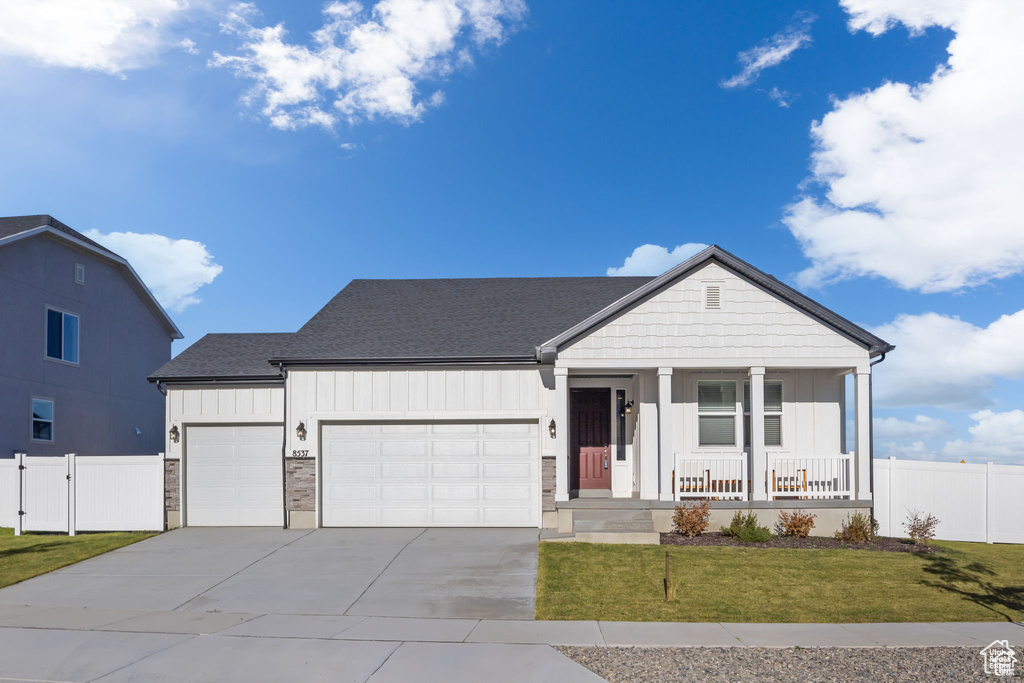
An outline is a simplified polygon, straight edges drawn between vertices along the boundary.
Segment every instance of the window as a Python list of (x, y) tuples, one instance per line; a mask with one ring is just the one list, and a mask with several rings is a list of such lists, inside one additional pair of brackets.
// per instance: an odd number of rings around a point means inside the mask
[(736, 446), (736, 381), (698, 381), (698, 433), (700, 446)]
[(616, 389), (616, 409), (617, 421), (616, 432), (617, 436), (616, 443), (616, 461), (626, 461), (625, 447), (626, 417), (626, 392), (622, 389)]
[[(782, 382), (777, 380), (773, 381), (767, 380), (764, 383), (764, 434), (765, 446), (773, 446), (777, 447), (782, 445)], [(750, 446), (751, 440), (750, 395), (750, 381), (744, 383), (744, 446)]]
[(32, 398), (32, 429), (31, 436), (32, 440), (36, 441), (53, 442), (53, 436), (54, 402), (49, 399)]
[(46, 330), (46, 354), (47, 358), (65, 361), (71, 363), (78, 363), (79, 351), (79, 317), (75, 315), (47, 307)]

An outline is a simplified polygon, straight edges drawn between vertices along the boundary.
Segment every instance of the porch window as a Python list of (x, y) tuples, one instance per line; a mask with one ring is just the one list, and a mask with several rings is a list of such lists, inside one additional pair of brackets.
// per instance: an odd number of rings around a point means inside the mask
[[(778, 447), (782, 445), (782, 382), (778, 380), (765, 380), (764, 385), (764, 434), (765, 446), (772, 447)], [(748, 380), (744, 385), (743, 405), (744, 409), (744, 445), (749, 447), (751, 442), (750, 385)]]
[(700, 446), (736, 446), (736, 381), (714, 381), (698, 381), (698, 416), (699, 426), (698, 433)]

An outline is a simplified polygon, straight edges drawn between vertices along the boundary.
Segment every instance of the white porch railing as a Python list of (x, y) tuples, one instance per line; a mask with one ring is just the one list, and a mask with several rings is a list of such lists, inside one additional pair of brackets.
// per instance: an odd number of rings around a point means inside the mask
[(852, 497), (853, 481), (852, 471), (854, 454), (850, 453), (833, 456), (814, 456), (794, 457), (789, 454), (769, 452), (767, 457), (768, 467), (768, 494), (770, 499), (836, 499)]
[(747, 500), (749, 485), (748, 479), (747, 454), (740, 452), (736, 453), (715, 453), (701, 454), (699, 457), (676, 455), (674, 475), (676, 499), (708, 498), (714, 500)]

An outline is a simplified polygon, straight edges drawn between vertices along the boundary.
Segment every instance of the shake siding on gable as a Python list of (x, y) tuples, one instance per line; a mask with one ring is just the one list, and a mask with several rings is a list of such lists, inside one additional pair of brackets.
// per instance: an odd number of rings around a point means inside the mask
[[(794, 358), (845, 359), (868, 356), (865, 349), (799, 310), (716, 264), (712, 263), (560, 351), (559, 359), (564, 361), (598, 359), (667, 359)], [(705, 310), (704, 287), (709, 283), (721, 286), (721, 309)]]

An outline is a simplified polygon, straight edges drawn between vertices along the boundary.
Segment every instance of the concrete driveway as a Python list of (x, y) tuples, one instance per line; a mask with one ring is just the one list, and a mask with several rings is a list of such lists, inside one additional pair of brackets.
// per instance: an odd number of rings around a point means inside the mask
[(255, 614), (476, 619), (533, 619), (537, 562), (537, 530), (522, 529), (322, 529), (313, 531), (252, 528), (190, 528), (180, 529), (1, 590), (0, 604), (124, 610), (241, 613)]

